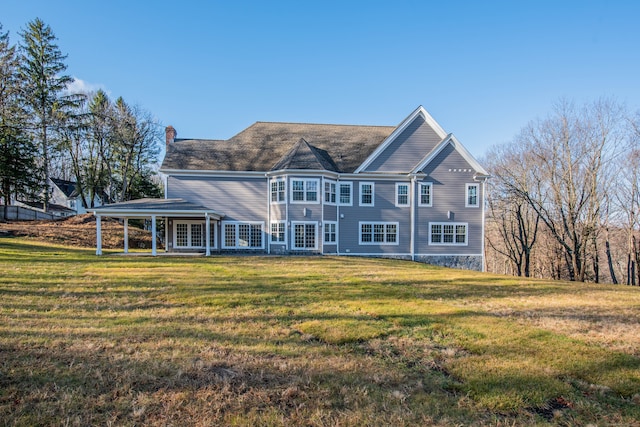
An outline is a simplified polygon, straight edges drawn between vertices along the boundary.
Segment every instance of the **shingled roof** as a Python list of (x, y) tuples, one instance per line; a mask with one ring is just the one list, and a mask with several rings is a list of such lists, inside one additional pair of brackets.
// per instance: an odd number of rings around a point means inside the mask
[(168, 170), (252, 171), (266, 171), (285, 169), (321, 169), (345, 173), (353, 172), (396, 128), (389, 126), (369, 126), (257, 122), (228, 140), (177, 139), (168, 145), (167, 152), (161, 169)]

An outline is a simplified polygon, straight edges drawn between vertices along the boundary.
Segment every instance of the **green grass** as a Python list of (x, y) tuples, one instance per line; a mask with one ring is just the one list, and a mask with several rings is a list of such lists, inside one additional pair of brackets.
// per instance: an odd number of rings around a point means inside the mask
[(46, 245), (15, 238), (0, 238), (0, 425), (308, 425), (312, 426), (443, 425), (640, 425), (640, 288), (528, 280), (440, 268), (411, 262), (344, 257), (147, 257), (95, 256), (92, 251)]

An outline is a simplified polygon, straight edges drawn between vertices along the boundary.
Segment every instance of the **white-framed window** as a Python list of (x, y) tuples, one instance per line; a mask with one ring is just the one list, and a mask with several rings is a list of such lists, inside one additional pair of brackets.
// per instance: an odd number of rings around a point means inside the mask
[(430, 181), (425, 183), (419, 183), (419, 206), (428, 207), (432, 207), (433, 198), (432, 200), (433, 194), (432, 195), (433, 185)]
[(264, 249), (263, 234), (263, 222), (250, 222), (222, 221), (222, 249)]
[(395, 202), (396, 200), (395, 206), (400, 207), (409, 206), (409, 183), (396, 183), (395, 188), (396, 186), (396, 195)]
[(336, 244), (336, 238), (337, 222), (331, 221), (325, 221), (323, 225), (324, 229), (324, 243), (327, 244)]
[(297, 178), (291, 180), (291, 203), (319, 203), (318, 195), (319, 179), (301, 179)]
[[(195, 220), (173, 220), (174, 246), (176, 248), (196, 248), (201, 249), (206, 247), (206, 226), (204, 222)], [(216, 228), (213, 222), (210, 226), (210, 248), (216, 248)]]
[(464, 246), (468, 245), (468, 223), (437, 222), (431, 222), (429, 225), (429, 245), (455, 245)]
[(335, 181), (325, 180), (324, 183), (324, 200), (325, 204), (334, 205), (336, 204), (336, 183)]
[(360, 194), (359, 205), (362, 206), (374, 206), (375, 190), (374, 183), (370, 182), (361, 182), (359, 185), (360, 190)]
[(293, 234), (293, 249), (302, 250), (314, 250), (318, 248), (317, 235), (317, 222), (292, 222)]
[(275, 221), (271, 223), (271, 243), (285, 243), (285, 239), (286, 225), (285, 221)]
[(359, 222), (359, 245), (398, 245), (398, 228), (399, 226), (397, 222)]
[(466, 196), (465, 203), (465, 207), (479, 207), (479, 184), (466, 184), (465, 191)]
[(339, 189), (339, 197), (338, 201), (339, 205), (346, 206), (352, 206), (352, 182), (340, 182), (338, 187)]
[(286, 181), (283, 179), (275, 179), (271, 181), (271, 185), (270, 189), (271, 193), (271, 203), (282, 203), (286, 202)]

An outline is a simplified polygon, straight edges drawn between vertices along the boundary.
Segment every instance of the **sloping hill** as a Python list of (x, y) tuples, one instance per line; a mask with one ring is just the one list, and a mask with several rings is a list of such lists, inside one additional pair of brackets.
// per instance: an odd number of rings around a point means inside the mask
[[(0, 235), (9, 236), (22, 236), (38, 241), (60, 244), (81, 248), (94, 248), (96, 244), (96, 226), (95, 217), (90, 213), (53, 221), (18, 221), (0, 222)], [(113, 249), (124, 248), (124, 226), (115, 219), (102, 218), (102, 246), (106, 249)], [(129, 225), (129, 247), (134, 248), (151, 248), (151, 233), (147, 231)]]

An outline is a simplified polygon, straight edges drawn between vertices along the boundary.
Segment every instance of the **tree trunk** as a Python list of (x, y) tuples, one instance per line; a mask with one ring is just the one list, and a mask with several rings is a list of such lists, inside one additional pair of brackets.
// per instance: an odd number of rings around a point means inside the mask
[(610, 246), (609, 236), (607, 234), (607, 238), (605, 242), (607, 261), (610, 276), (613, 284), (618, 284), (617, 278), (615, 272), (611, 253)]

